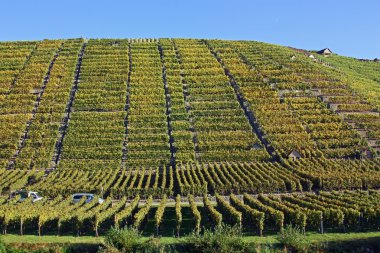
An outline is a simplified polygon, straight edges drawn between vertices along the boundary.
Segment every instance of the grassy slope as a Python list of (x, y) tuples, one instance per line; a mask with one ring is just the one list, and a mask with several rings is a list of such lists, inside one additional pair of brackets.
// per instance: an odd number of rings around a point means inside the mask
[(46, 236), (26, 235), (22, 236), (10, 234), (6, 235), (0, 236), (5, 243), (9, 244), (24, 243), (31, 243), (29, 244), (39, 243), (48, 244), (52, 243), (67, 244), (65, 243), (74, 244), (99, 244), (103, 242), (103, 238), (101, 237), (85, 236), (78, 237), (70, 236)]
[[(22, 236), (14, 235), (6, 235), (1, 237), (5, 243), (10, 244), (26, 243), (35, 244), (41, 243), (46, 244), (54, 243), (65, 244), (101, 244), (103, 241), (103, 237), (98, 237), (85, 236), (81, 237), (65, 236), (43, 236), (39, 237), (34, 235), (26, 235)], [(352, 233), (331, 233), (325, 234), (311, 233), (307, 233), (307, 240), (311, 243), (325, 242), (340, 241), (347, 241), (378, 238), (380, 242), (380, 231), (378, 232)], [(274, 244), (279, 243), (275, 234), (270, 236), (259, 237), (257, 236), (248, 236), (244, 237), (246, 241), (254, 242), (260, 244)], [(171, 237), (162, 237), (161, 240), (164, 243), (169, 244), (176, 243), (180, 243), (182, 239)], [(148, 240), (150, 237), (143, 237), (142, 240)]]

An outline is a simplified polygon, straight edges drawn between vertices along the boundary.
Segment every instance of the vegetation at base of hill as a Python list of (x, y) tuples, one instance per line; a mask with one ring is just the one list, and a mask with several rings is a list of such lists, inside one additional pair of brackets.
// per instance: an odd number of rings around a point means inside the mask
[[(7, 235), (2, 237), (7, 245), (8, 252), (18, 253), (31, 252), (37, 253), (54, 252), (69, 252), (94, 253), (98, 251), (100, 246), (105, 250), (104, 238), (63, 236), (62, 237), (52, 236), (24, 236), (21, 241), (19, 235)], [(361, 232), (359, 233), (334, 233), (328, 234), (306, 233), (304, 238), (308, 248), (308, 252), (340, 252), (365, 252), (369, 250), (376, 252), (380, 249), (379, 232)], [(162, 252), (158, 249), (166, 249), (163, 252), (192, 252), (188, 243), (188, 238), (162, 237), (147, 237), (141, 236), (137, 248), (146, 250), (142, 252)], [(251, 245), (256, 252), (284, 252), (284, 248), (280, 239), (280, 234), (261, 237), (257, 236), (243, 236), (242, 239), (245, 242), (241, 245)], [(298, 229), (297, 236), (303, 236)], [(199, 237), (197, 241), (203, 241)]]
[(308, 244), (306, 240), (306, 236), (303, 234), (301, 229), (296, 226), (288, 225), (290, 226), (287, 226), (280, 232), (278, 236), (278, 240), (285, 248), (290, 250), (291, 251), (302, 252), (306, 252), (309, 245)]

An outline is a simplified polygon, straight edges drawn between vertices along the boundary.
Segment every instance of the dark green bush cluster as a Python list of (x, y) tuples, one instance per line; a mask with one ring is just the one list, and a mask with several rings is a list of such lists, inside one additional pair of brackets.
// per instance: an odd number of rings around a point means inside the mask
[(121, 252), (125, 253), (130, 252), (146, 253), (177, 252), (210, 253), (229, 253), (233, 252), (242, 253), (256, 252), (256, 246), (252, 244), (248, 243), (243, 240), (243, 235), (239, 226), (230, 226), (223, 224), (212, 230), (205, 230), (201, 235), (195, 232), (188, 236), (182, 239), (181, 243), (168, 245), (161, 242), (159, 238), (152, 238), (143, 242), (141, 236), (137, 230), (133, 228), (122, 228), (124, 229), (113, 228), (109, 231), (105, 239), (105, 246), (99, 250), (99, 253), (117, 253)]

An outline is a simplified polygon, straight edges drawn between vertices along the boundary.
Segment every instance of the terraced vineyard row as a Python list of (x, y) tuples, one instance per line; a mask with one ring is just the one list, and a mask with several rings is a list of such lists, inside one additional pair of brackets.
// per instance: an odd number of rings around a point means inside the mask
[(376, 189), (380, 189), (380, 180), (379, 161), (333, 160), (318, 158), (302, 159), (294, 161), (283, 161), (283, 165), (269, 162), (223, 163), (185, 164), (177, 165), (176, 169), (170, 168), (155, 168), (145, 167), (138, 169), (106, 169), (90, 170), (77, 169), (63, 170), (59, 169), (47, 175), (43, 171), (5, 170), (0, 171), (1, 178), (0, 185), (1, 193), (6, 194), (13, 190), (24, 188), (40, 191), (45, 196), (53, 197), (70, 194), (77, 192), (89, 192), (118, 199), (125, 197), (132, 198), (137, 195), (144, 197), (151, 195), (157, 198), (163, 194), (171, 197), (177, 194), (201, 196), (205, 194), (239, 194), (248, 193), (252, 194), (265, 193), (294, 192), (305, 192), (321, 190)]
[[(150, 194), (145, 200), (137, 196), (128, 202), (125, 197), (116, 202), (108, 198), (100, 205), (96, 199), (86, 204), (84, 199), (74, 204), (70, 198), (66, 199), (60, 196), (50, 200), (41, 201), (34, 203), (27, 201), (21, 203), (0, 201), (0, 224), (4, 233), (18, 231), (20, 235), (30, 231), (37, 231), (40, 236), (46, 231), (57, 233), (95, 234), (99, 235), (112, 226), (132, 226), (145, 231), (154, 231), (158, 234), (162, 233), (183, 235), (190, 224), (199, 232), (203, 228), (218, 226), (223, 222), (229, 224), (241, 226), (245, 232), (256, 234), (263, 234), (281, 230), (287, 224), (296, 224), (304, 230), (324, 232), (331, 230), (353, 230), (365, 227), (378, 229), (380, 225), (380, 194), (376, 191), (364, 192), (338, 192), (314, 194), (261, 195), (256, 196), (245, 194), (241, 196), (232, 195), (228, 196), (217, 195), (214, 201), (205, 196), (201, 198), (195, 198), (191, 195), (182, 198), (178, 195), (176, 199), (168, 200), (164, 194), (160, 202), (155, 202)], [(168, 222), (166, 214), (171, 214), (175, 210), (176, 223)]]

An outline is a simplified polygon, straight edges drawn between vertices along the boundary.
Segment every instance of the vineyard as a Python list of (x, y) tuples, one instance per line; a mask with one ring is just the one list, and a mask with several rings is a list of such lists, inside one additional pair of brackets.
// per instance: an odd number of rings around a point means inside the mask
[[(379, 63), (338, 56), (309, 58), (310, 52), (254, 41), (235, 41), (192, 39), (68, 39), (19, 42), (0, 42), (0, 222), (3, 233), (102, 235), (111, 227), (131, 226), (148, 234), (179, 236), (218, 226), (223, 223), (240, 226), (247, 234), (264, 235), (280, 231), (288, 224), (296, 225), (304, 231), (320, 231), (380, 230), (380, 160)], [(22, 202), (7, 198), (10, 193), (20, 189), (39, 192), (45, 198), (35, 203), (28, 200)], [(74, 205), (69, 195), (80, 192), (88, 192), (105, 199), (100, 205), (97, 199), (88, 203), (83, 199)]]

